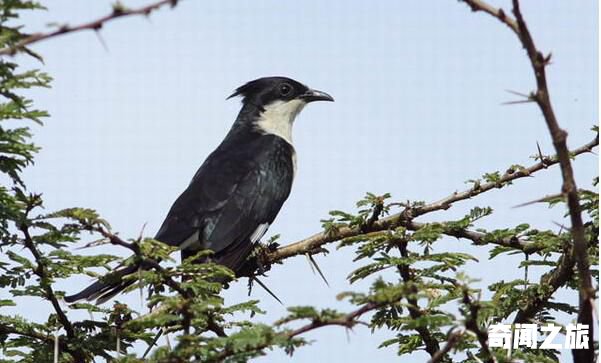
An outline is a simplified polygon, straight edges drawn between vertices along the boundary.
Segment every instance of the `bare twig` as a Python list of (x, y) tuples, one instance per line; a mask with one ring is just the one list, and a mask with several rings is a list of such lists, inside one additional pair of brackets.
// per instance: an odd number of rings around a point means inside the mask
[(514, 33), (519, 34), (519, 30), (517, 22), (513, 19), (507, 16), (502, 8), (496, 8), (490, 5), (483, 1), (477, 0), (460, 0), (467, 4), (473, 12), (482, 11), (496, 18), (503, 23), (509, 27)]
[(574, 253), (577, 265), (581, 287), (581, 309), (594, 298), (595, 292), (593, 287), (588, 257), (588, 248), (585, 237), (578, 192), (571, 164), (571, 154), (567, 146), (567, 132), (560, 127), (554, 113), (550, 99), (546, 78), (546, 66), (549, 61), (549, 57), (545, 57), (536, 47), (521, 12), (518, 0), (513, 0), (513, 11), (519, 27), (519, 37), (527, 53), (536, 78), (537, 88), (535, 99), (543, 114), (557, 153), (563, 180), (562, 191), (566, 196), (572, 225), (571, 230), (574, 246)]
[[(537, 48), (521, 11), (519, 0), (512, 0), (514, 20), (509, 18), (504, 12), (499, 17), (499, 12), (484, 2), (475, 0), (464, 0), (472, 9), (484, 11), (492, 15), (511, 28), (518, 37), (528, 56), (536, 81), (536, 92), (533, 93), (533, 97), (543, 115), (553, 142), (562, 174), (562, 194), (566, 195), (571, 223), (571, 233), (573, 241), (573, 255), (578, 268), (578, 274), (580, 285), (580, 309), (578, 321), (590, 326), (589, 336), (593, 336), (593, 321), (592, 317), (593, 301), (596, 292), (593, 287), (588, 256), (588, 247), (585, 237), (578, 192), (571, 163), (571, 154), (567, 146), (567, 132), (560, 127), (552, 106), (546, 76), (546, 67), (551, 58), (550, 54), (546, 56)], [(575, 361), (584, 362), (594, 362), (594, 350), (591, 338), (588, 349), (573, 351)], [(571, 257), (565, 256), (564, 261), (571, 260)]]
[(71, 33), (87, 30), (92, 30), (97, 32), (107, 23), (118, 18), (137, 15), (148, 16), (154, 11), (166, 5), (173, 7), (177, 6), (178, 0), (163, 0), (135, 9), (130, 9), (119, 6), (114, 6), (111, 13), (93, 21), (74, 26), (64, 25), (53, 31), (45, 33), (38, 33), (32, 34), (15, 44), (6, 48), (0, 49), (0, 56), (5, 55), (14, 55), (18, 52), (25, 50), (27, 46), (48, 39)]

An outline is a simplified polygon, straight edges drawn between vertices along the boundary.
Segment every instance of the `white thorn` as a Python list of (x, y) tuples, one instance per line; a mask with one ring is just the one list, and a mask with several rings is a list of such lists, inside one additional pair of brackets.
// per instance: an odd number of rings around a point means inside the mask
[(59, 335), (58, 328), (55, 332), (54, 337), (54, 363), (59, 363)]

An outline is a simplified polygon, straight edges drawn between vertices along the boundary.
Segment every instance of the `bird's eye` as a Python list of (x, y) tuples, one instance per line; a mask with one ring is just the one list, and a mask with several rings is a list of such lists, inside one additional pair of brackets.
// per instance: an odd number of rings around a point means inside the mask
[(291, 94), (292, 90), (292, 86), (286, 83), (284, 83), (280, 85), (279, 88), (280, 95), (284, 96), (288, 96)]

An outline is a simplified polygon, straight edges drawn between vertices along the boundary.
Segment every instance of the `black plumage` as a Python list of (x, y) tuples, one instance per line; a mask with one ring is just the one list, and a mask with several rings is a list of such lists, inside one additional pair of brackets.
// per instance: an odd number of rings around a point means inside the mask
[(190, 185), (175, 202), (155, 238), (168, 244), (180, 246), (188, 240), (182, 253), (184, 258), (203, 248), (208, 248), (214, 251), (213, 260), (228, 267), (236, 272), (252, 249), (250, 238), (261, 225), (272, 223), (290, 192), (294, 172), (293, 159), (295, 151), (292, 146), (278, 136), (261, 134), (254, 130), (246, 130), (247, 125), (236, 125), (230, 132), (222, 144), (211, 154), (195, 175)]
[[(214, 253), (211, 257), (212, 261), (226, 266), (239, 274), (254, 246), (271, 225), (290, 193), (295, 171), (295, 151), (289, 134), (295, 117), (306, 103), (321, 100), (333, 101), (331, 97), (323, 92), (312, 90), (297, 81), (283, 77), (268, 77), (252, 81), (237, 89), (233, 96), (242, 96), (243, 107), (228, 134), (222, 142), (208, 157), (198, 170), (184, 192), (176, 199), (154, 239), (180, 248), (184, 259), (203, 249), (211, 249)], [(134, 282), (122, 278), (135, 272), (139, 266), (127, 266), (116, 270), (106, 278), (98, 281), (79, 293), (64, 298), (68, 302), (85, 299), (104, 302)]]

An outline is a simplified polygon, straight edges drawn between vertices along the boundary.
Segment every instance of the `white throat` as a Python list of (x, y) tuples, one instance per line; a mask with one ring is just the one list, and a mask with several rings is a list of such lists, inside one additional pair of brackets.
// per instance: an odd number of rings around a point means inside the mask
[(263, 132), (267, 134), (272, 134), (280, 137), (292, 145), (292, 127), (296, 117), (307, 103), (302, 100), (294, 99), (290, 101), (276, 101), (264, 107), (265, 109), (261, 114), (257, 122), (257, 127)]

